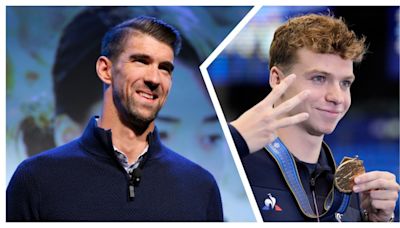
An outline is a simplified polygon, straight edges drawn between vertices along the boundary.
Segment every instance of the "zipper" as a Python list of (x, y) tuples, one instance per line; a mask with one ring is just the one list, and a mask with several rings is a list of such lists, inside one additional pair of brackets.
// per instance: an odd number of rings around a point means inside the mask
[(315, 192), (315, 177), (312, 177), (310, 180), (310, 185), (313, 199), (313, 203), (315, 208), (315, 212), (317, 217), (317, 222), (320, 222), (320, 218), (318, 209), (316, 197)]
[[(135, 196), (135, 185), (136, 187), (139, 183), (141, 178), (141, 170), (140, 165), (128, 173), (129, 177), (129, 196), (130, 200), (133, 200)], [(140, 160), (139, 162), (141, 162)]]
[(129, 177), (129, 187), (128, 185), (129, 193), (129, 199), (132, 200), (133, 200), (135, 196), (134, 187), (135, 184), (133, 178), (134, 178), (133, 176), (133, 172), (130, 172), (128, 173)]
[[(110, 151), (114, 152), (112, 154), (114, 158), (117, 163), (119, 168), (124, 172), (128, 180), (128, 184), (129, 200), (132, 201), (135, 197), (135, 186), (133, 178), (133, 174), (131, 172), (127, 173), (124, 167), (118, 159), (116, 155), (115, 154), (115, 149), (112, 143), (108, 146), (110, 146)], [(112, 142), (111, 133), (111, 131), (107, 131), (107, 140), (108, 142)]]

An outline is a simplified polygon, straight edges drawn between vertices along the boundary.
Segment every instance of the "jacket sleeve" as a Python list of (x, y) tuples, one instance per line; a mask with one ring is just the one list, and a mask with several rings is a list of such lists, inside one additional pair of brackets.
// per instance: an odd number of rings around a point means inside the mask
[(26, 164), (26, 162), (22, 162), (17, 169), (13, 175), (10, 181), (6, 191), (6, 221), (35, 221), (39, 220), (39, 212), (38, 207), (40, 195), (36, 184), (31, 175), (30, 170)]
[(222, 222), (223, 220), (223, 212), (221, 198), (219, 189), (214, 179), (214, 181), (211, 190), (209, 200), (207, 211), (207, 221), (214, 222)]
[(234, 141), (236, 147), (240, 158), (242, 159), (246, 156), (250, 154), (250, 152), (248, 146), (246, 142), (242, 136), (233, 125), (229, 124), (228, 125), (228, 126)]

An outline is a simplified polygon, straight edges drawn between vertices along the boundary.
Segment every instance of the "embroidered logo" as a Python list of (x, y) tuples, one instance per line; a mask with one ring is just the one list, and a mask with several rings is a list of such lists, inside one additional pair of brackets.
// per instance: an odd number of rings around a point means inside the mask
[(280, 144), (276, 142), (273, 144), (274, 147), (278, 149), (279, 147), (280, 149)]
[(282, 211), (282, 208), (277, 204), (276, 203), (276, 198), (271, 195), (273, 194), (269, 193), (268, 192), (268, 196), (264, 201), (264, 207), (261, 209), (264, 210), (268, 211), (271, 210), (278, 211)]

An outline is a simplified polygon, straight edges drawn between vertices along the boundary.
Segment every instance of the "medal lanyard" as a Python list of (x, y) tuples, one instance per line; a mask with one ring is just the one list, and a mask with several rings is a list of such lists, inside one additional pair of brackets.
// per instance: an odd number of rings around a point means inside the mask
[[(321, 217), (326, 217), (338, 213), (343, 214), (347, 207), (349, 202), (350, 196), (349, 194), (342, 194), (333, 187), (327, 199), (329, 202), (325, 201), (326, 211), (320, 215), (317, 207), (315, 204), (316, 210), (316, 214), (311, 207), (309, 200), (301, 182), (295, 162), (293, 157), (280, 139), (276, 138), (273, 142), (264, 147), (275, 160), (278, 165), (285, 180), (290, 190), (294, 196), (299, 207), (303, 214), (310, 218), (316, 219), (319, 221)], [(315, 195), (314, 196), (314, 202), (316, 202)]]

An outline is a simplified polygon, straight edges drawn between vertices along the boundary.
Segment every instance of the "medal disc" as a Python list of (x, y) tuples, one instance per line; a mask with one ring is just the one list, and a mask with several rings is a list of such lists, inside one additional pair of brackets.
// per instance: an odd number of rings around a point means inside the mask
[(353, 158), (345, 157), (343, 159), (338, 167), (334, 176), (334, 183), (337, 188), (340, 192), (348, 193), (352, 192), (352, 189), (354, 185), (354, 178), (359, 175), (365, 173), (365, 169), (363, 165), (363, 161), (359, 159), (358, 158), (358, 157)]

